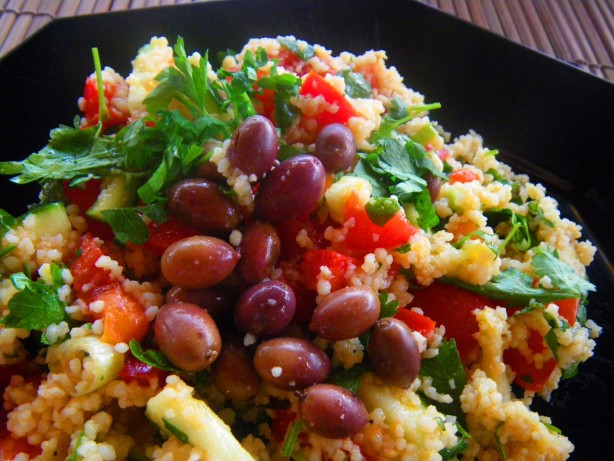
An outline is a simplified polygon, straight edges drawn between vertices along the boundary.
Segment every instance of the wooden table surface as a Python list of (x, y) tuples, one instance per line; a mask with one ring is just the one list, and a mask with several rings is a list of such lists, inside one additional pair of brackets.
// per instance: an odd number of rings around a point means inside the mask
[[(614, 0), (420, 0), (451, 14), (520, 43), (566, 61), (602, 78), (614, 81)], [(4, 55), (37, 30), (54, 18), (173, 4), (189, 3), (194, 0), (0, 0), (0, 56)]]

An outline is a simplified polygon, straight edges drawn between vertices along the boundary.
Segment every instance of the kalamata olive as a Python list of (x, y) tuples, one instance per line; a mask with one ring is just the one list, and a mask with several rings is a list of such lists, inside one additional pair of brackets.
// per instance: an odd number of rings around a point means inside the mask
[(386, 383), (404, 388), (409, 388), (418, 375), (421, 361), (419, 347), (409, 327), (399, 319), (393, 318), (386, 318), (378, 320), (372, 329), (367, 348), (370, 361), (376, 372)]
[(441, 188), (441, 178), (438, 177), (428, 172), (424, 177), (427, 183), (427, 187), (432, 202), (436, 201), (439, 195)]
[(235, 323), (240, 332), (251, 333), (258, 338), (269, 338), (283, 331), (290, 323), (294, 315), (296, 307), (296, 299), (293, 290), (285, 283), (278, 281), (265, 281), (251, 287), (242, 293), (237, 302), (234, 311)]
[(239, 249), (241, 255), (241, 259), (237, 266), (237, 271), (247, 283), (255, 283), (259, 282), (270, 275), (279, 257), (281, 249), (281, 242), (276, 230), (271, 224), (260, 221), (254, 221), (246, 226), (242, 231), (242, 237)]
[(350, 129), (341, 124), (335, 123), (323, 127), (316, 140), (315, 147), (315, 156), (321, 160), (326, 170), (326, 171), (334, 173), (346, 170), (353, 166), (356, 154), (356, 147), (354, 137)]
[(217, 388), (221, 393), (234, 402), (244, 402), (256, 396), (260, 390), (261, 380), (253, 365), (253, 358), (249, 351), (242, 343), (240, 339), (233, 337), (224, 337), (223, 344), (220, 355), (211, 367), (212, 377)]
[(335, 341), (349, 339), (362, 335), (377, 321), (380, 311), (380, 302), (377, 294), (371, 288), (362, 286), (353, 286), (340, 289), (327, 296), (316, 308), (313, 313), (309, 327), (311, 331), (323, 338)]
[(274, 223), (295, 218), (311, 210), (323, 196), (325, 185), (326, 174), (322, 163), (314, 156), (305, 154), (292, 157), (279, 164), (262, 182), (255, 199), (255, 215), (264, 220)]
[(172, 364), (187, 371), (201, 371), (214, 362), (220, 353), (222, 343), (218, 329), (213, 319), (205, 310), (193, 304), (182, 303), (166, 304), (159, 310), (155, 320), (154, 327), (155, 339), (161, 351)]
[(161, 268), (163, 276), (173, 285), (188, 289), (204, 289), (215, 285), (232, 273), (240, 257), (234, 248), (224, 241), (214, 237), (202, 236), (193, 236), (175, 242), (166, 249), (161, 260)]
[(299, 417), (312, 432), (327, 438), (342, 438), (349, 437), (359, 432), (368, 422), (369, 418), (365, 405), (358, 397), (348, 390), (340, 386), (329, 384), (317, 384), (308, 388), (300, 395), (298, 407)]
[(260, 115), (256, 115), (246, 118), (234, 133), (228, 148), (228, 157), (232, 165), (249, 175), (253, 174), (261, 178), (272, 166), (276, 158), (279, 147), (279, 143), (276, 129), (272, 122), (265, 117)]
[(206, 161), (199, 164), (196, 168), (194, 175), (199, 178), (205, 179), (213, 182), (217, 184), (226, 184), (226, 178), (218, 171), (217, 166), (214, 162), (210, 161)]
[(185, 224), (203, 234), (212, 235), (224, 235), (237, 228), (242, 220), (242, 215), (239, 207), (220, 191), (219, 187), (214, 183), (205, 179), (193, 178), (180, 181), (171, 187), (168, 193), (168, 208), (170, 212)]
[(216, 322), (225, 321), (232, 317), (233, 310), (236, 296), (225, 290), (214, 288), (191, 290), (174, 286), (166, 293), (166, 303), (177, 303), (181, 302), (195, 304), (204, 309), (211, 315)]
[(296, 338), (280, 338), (269, 339), (259, 345), (254, 356), (254, 366), (262, 380), (280, 389), (289, 390), (301, 389), (325, 381), (330, 371), (330, 359), (323, 351), (307, 340)]

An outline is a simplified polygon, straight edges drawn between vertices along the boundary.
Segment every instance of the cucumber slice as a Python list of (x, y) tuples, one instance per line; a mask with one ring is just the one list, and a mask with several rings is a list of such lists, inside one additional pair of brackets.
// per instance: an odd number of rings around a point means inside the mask
[(95, 203), (86, 211), (86, 215), (94, 219), (101, 221), (105, 221), (102, 212), (107, 210), (132, 206), (136, 203), (137, 197), (137, 190), (140, 183), (131, 176), (121, 175), (114, 175), (106, 178), (103, 182), (101, 187), (101, 191)]
[(44, 235), (50, 235), (65, 234), (70, 231), (72, 227), (64, 206), (61, 202), (57, 202), (44, 205), (33, 210), (23, 216), (18, 222), (22, 222), (27, 219), (34, 219), (33, 231), (39, 239)]
[(221, 461), (253, 461), (253, 457), (242, 447), (229, 428), (204, 401), (197, 399), (192, 396), (193, 389), (178, 378), (175, 382), (169, 382), (159, 394), (149, 400), (147, 404), (146, 414), (160, 429), (162, 433), (175, 435), (179, 440), (204, 450), (207, 454), (207, 459), (213, 459)]

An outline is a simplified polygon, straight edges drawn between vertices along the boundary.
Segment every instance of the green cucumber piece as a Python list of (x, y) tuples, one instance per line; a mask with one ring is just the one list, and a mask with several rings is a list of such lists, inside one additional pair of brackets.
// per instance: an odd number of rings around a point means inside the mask
[(86, 215), (94, 219), (101, 221), (105, 221), (102, 212), (107, 210), (134, 206), (137, 200), (137, 190), (140, 183), (131, 176), (119, 175), (114, 175), (106, 178), (101, 185), (101, 191), (95, 203), (86, 211)]
[(23, 217), (19, 219), (20, 223), (27, 219), (34, 219), (33, 232), (39, 239), (44, 235), (50, 235), (65, 234), (71, 230), (72, 226), (63, 203), (59, 202), (43, 205), (26, 213)]

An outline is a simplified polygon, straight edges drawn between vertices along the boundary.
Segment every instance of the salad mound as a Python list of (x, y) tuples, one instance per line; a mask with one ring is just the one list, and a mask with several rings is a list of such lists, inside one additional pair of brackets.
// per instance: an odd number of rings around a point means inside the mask
[(600, 329), (587, 315), (588, 297), (595, 288), (585, 275), (596, 248), (582, 237), (580, 226), (564, 217), (543, 186), (511, 171), (474, 131), (454, 138), (433, 119), (442, 105), (409, 88), (382, 51), (334, 55), (324, 47), (289, 37), (251, 39), (240, 52), (227, 51), (214, 59), (210, 52), (188, 54), (181, 37), (172, 48), (165, 37), (155, 37), (138, 51), (126, 78), (103, 64), (96, 49), (74, 124), (52, 129), (48, 145), (22, 161), (0, 162), (0, 172), (18, 183), (40, 183), (40, 201), (18, 218), (0, 209), (0, 363), (3, 406), (0, 412), (0, 458), (26, 460), (336, 460), (567, 459), (574, 447), (552, 420), (530, 409), (534, 398), (549, 399), (561, 380), (574, 378), (579, 364), (591, 357)]

